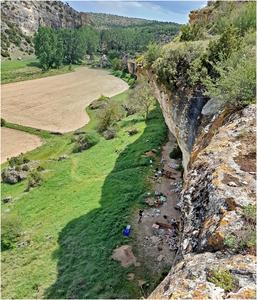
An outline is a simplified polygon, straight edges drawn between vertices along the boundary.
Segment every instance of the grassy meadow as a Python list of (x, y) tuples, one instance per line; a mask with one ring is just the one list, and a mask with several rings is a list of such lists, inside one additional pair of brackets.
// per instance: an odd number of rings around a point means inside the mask
[(70, 69), (68, 65), (63, 66), (58, 69), (50, 69), (46, 71), (42, 71), (36, 58), (27, 58), (20, 60), (14, 60), (1, 62), (1, 83), (3, 84), (27, 80), (41, 78), (61, 74), (69, 72), (74, 70), (75, 65)]
[[(46, 132), (7, 123), (8, 127), (24, 130), (41, 136), (44, 140), (44, 144), (26, 155), (29, 159), (38, 160), (45, 169), (43, 184), (29, 192), (24, 192), (26, 185), (26, 180), (14, 185), (2, 184), (2, 197), (10, 195), (14, 198), (13, 202), (2, 205), (2, 215), (16, 215), (20, 219), (22, 232), (20, 241), (28, 241), (28, 246), (18, 247), (2, 252), (2, 298), (46, 298), (50, 299), (71, 298), (139, 298), (150, 292), (156, 284), (157, 274), (151, 274), (141, 267), (122, 268), (118, 262), (111, 260), (112, 250), (122, 244), (133, 244), (134, 239), (133, 234), (128, 239), (122, 236), (122, 228), (130, 223), (133, 214), (142, 204), (142, 195), (151, 189), (151, 184), (147, 178), (151, 169), (149, 159), (142, 154), (153, 148), (158, 149), (165, 142), (167, 131), (159, 106), (152, 109), (149, 120), (145, 122), (141, 116), (134, 115), (121, 120), (118, 124), (119, 130), (116, 138), (108, 141), (101, 137), (100, 142), (91, 148), (81, 153), (73, 154), (71, 141), (72, 133), (65, 134), (61, 136), (52, 135)], [(95, 111), (88, 109), (91, 120), (82, 130), (95, 131), (97, 123), (97, 115)], [(137, 279), (145, 280), (150, 286), (144, 291), (137, 285), (137, 280), (129, 281), (126, 275), (131, 272), (135, 273)], [(124, 101), (128, 96), (128, 92), (112, 97), (112, 101)], [(126, 132), (133, 127), (138, 129), (138, 134), (131, 136)], [(68, 154), (68, 159), (61, 161), (56, 160), (61, 154)]]

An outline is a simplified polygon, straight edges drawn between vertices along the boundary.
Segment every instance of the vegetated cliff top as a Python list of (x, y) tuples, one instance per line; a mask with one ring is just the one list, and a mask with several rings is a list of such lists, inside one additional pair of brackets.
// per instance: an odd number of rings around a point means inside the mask
[(150, 20), (140, 18), (128, 17), (110, 14), (102, 13), (93, 13), (89, 12), (88, 15), (92, 21), (97, 27), (104, 28), (116, 27), (121, 26), (125, 27), (130, 26), (140, 26), (156, 24), (168, 24), (176, 26), (179, 26), (179, 24), (172, 22), (165, 22)]

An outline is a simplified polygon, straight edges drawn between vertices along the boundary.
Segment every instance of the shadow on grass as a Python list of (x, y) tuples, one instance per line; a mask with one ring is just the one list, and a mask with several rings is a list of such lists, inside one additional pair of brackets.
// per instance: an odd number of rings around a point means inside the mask
[(116, 161), (114, 168), (107, 177), (102, 188), (101, 203), (101, 207), (92, 211), (85, 215), (71, 221), (60, 232), (58, 241), (59, 245), (59, 250), (54, 254), (58, 261), (57, 264), (58, 273), (56, 282), (46, 291), (45, 298), (73, 298), (138, 298), (142, 296), (136, 280), (133, 282), (128, 280), (126, 275), (130, 272), (138, 272), (134, 267), (122, 268), (120, 264), (110, 259), (113, 249), (120, 245), (132, 242), (133, 234), (131, 238), (127, 239), (122, 236), (122, 230), (129, 222), (132, 212), (139, 207), (139, 199), (146, 190), (146, 178), (150, 168), (149, 163), (149, 158), (142, 156), (147, 151), (154, 148), (158, 149), (164, 142), (166, 138), (167, 130), (159, 107), (152, 111), (146, 127), (143, 133), (135, 142), (131, 144), (121, 153)]

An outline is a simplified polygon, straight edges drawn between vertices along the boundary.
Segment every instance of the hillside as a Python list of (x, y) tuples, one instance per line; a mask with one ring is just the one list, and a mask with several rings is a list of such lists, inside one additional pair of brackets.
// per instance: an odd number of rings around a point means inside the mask
[(32, 37), (40, 26), (48, 26), (54, 28), (77, 28), (87, 24), (92, 24), (87, 14), (78, 12), (66, 4), (60, 1), (37, 1), (34, 0), (30, 1), (1, 1), (1, 38), (2, 44), (1, 53), (2, 57), (9, 57), (9, 55), (15, 53), (17, 56), (24, 53), (31, 54), (35, 51), (33, 51)]
[[(34, 47), (32, 38), (40, 26), (46, 26), (54, 29), (67, 28), (80, 28), (85, 25), (91, 25), (100, 32), (117, 28), (118, 32), (110, 32), (109, 35), (116, 36), (119, 40), (123, 30), (129, 33), (134, 30), (130, 38), (137, 44), (139, 43), (137, 40), (139, 35), (149, 43), (153, 41), (170, 42), (179, 29), (179, 24), (164, 22), (154, 22), (149, 20), (125, 17), (107, 14), (97, 13), (90, 13), (78, 12), (65, 3), (60, 1), (3, 1), (1, 4), (1, 35), (2, 45), (1, 54), (2, 58), (8, 59), (9, 57), (16, 58), (20, 56), (29, 55), (34, 53)], [(125, 42), (122, 40), (117, 42), (123, 44)], [(149, 37), (149, 32), (152, 35)]]
[(131, 26), (155, 25), (160, 24), (166, 24), (178, 26), (179, 24), (172, 22), (162, 22), (149, 20), (145, 19), (129, 17), (120, 16), (111, 14), (101, 13), (91, 13), (91, 12), (87, 14), (95, 25), (96, 26), (100, 28), (107, 28), (120, 26), (124, 27)]

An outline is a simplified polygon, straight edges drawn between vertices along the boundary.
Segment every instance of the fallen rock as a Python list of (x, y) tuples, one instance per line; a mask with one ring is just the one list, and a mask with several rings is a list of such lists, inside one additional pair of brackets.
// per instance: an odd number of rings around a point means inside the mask
[(127, 276), (129, 281), (130, 281), (134, 280), (135, 276), (135, 274), (133, 273), (128, 273), (128, 275)]
[(11, 196), (7, 196), (3, 198), (2, 201), (4, 203), (8, 203), (12, 201), (13, 200)]
[(65, 160), (69, 158), (69, 156), (67, 155), (63, 155), (59, 157), (58, 160), (59, 161)]
[(113, 129), (108, 129), (106, 130), (102, 133), (102, 134), (105, 139), (108, 140), (112, 139), (116, 137), (116, 131)]
[(160, 262), (166, 257), (164, 255), (160, 255), (157, 257), (157, 261)]
[(9, 168), (4, 169), (1, 174), (2, 181), (5, 183), (12, 184), (14, 184), (23, 180), (27, 177), (27, 175), (26, 171), (20, 170), (18, 171), (14, 169), (16, 168), (7, 167)]
[(131, 265), (139, 266), (138, 265), (136, 261), (136, 258), (133, 253), (132, 251), (132, 247), (128, 245), (124, 245), (118, 248), (113, 251), (113, 255), (110, 257), (113, 259), (120, 262), (123, 267), (128, 267)]

